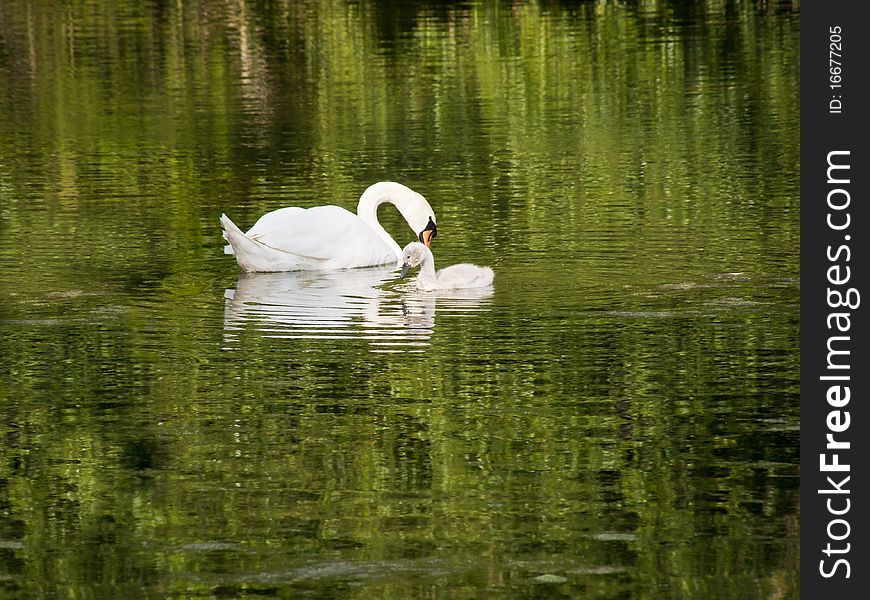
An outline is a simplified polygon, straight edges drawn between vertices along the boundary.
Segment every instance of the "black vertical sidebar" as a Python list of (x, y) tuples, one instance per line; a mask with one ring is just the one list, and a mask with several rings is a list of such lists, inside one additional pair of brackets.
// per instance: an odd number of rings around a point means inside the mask
[(867, 467), (870, 457), (870, 358), (867, 353), (870, 306), (868, 239), (870, 235), (870, 162), (866, 113), (870, 110), (866, 81), (870, 72), (870, 20), (865, 2), (811, 0), (800, 4), (801, 225), (801, 593), (804, 598), (865, 599), (870, 589), (870, 533), (867, 516), (870, 511), (870, 471)]

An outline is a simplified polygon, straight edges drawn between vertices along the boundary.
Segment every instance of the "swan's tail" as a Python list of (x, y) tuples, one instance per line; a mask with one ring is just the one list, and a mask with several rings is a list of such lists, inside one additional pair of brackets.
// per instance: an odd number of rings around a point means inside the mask
[(247, 272), (274, 272), (295, 270), (299, 268), (297, 262), (287, 253), (270, 247), (250, 237), (237, 227), (230, 218), (223, 213), (219, 219), (224, 231), (223, 236), (229, 243), (229, 254), (234, 254), (241, 269)]
[[(228, 244), (224, 246), (224, 254), (234, 254), (233, 249), (231, 245)], [(225, 228), (222, 232), (222, 238), (226, 241), (228, 241), (228, 236)], [(223, 227), (223, 219), (226, 218), (232, 225), (232, 221), (224, 214), (222, 214), (221, 221)]]
[(220, 222), (223, 228), (223, 236), (230, 244), (224, 248), (225, 253), (235, 255), (237, 262), (242, 269), (249, 272), (256, 271), (269, 270), (268, 268), (264, 269), (265, 265), (261, 264), (265, 248), (258, 242), (247, 236), (226, 214), (222, 214), (220, 218)]
[(243, 245), (243, 242), (241, 238), (247, 238), (244, 234), (227, 215), (222, 213), (220, 221), (223, 230), (222, 232), (222, 236), (228, 243), (224, 248), (224, 254), (235, 254), (235, 244)]

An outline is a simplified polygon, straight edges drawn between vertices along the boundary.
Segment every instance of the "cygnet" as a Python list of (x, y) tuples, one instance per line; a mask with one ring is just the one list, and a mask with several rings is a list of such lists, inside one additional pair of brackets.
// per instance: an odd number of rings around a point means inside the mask
[(411, 268), (419, 266), (421, 270), (415, 280), (419, 289), (426, 290), (441, 290), (486, 287), (492, 285), (494, 278), (494, 273), (491, 268), (465, 263), (453, 265), (442, 269), (435, 272), (434, 257), (430, 249), (420, 242), (412, 242), (403, 249), (403, 263), (400, 277), (404, 278)]

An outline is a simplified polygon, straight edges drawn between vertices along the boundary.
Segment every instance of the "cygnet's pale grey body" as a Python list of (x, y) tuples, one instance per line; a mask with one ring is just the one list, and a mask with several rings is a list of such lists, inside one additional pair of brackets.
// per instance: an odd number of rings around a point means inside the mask
[(420, 242), (412, 242), (403, 249), (403, 261), (401, 277), (404, 277), (410, 268), (420, 266), (420, 271), (415, 280), (418, 288), (425, 290), (439, 290), (488, 287), (493, 283), (494, 275), (492, 268), (465, 263), (453, 265), (442, 269), (435, 272), (434, 257), (430, 249)]

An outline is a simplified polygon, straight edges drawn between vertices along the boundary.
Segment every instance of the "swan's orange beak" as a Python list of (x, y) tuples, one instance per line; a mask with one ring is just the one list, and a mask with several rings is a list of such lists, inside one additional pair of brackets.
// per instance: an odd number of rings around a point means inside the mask
[(428, 247), (430, 247), (431, 241), (433, 238), (437, 236), (437, 228), (435, 223), (432, 217), (429, 217), (427, 225), (419, 235), (419, 241), (423, 243)]

